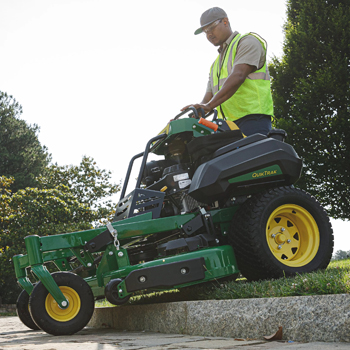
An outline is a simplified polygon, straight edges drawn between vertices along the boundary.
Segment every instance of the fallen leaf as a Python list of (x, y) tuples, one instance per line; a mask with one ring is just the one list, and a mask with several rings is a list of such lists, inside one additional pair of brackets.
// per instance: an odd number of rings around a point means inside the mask
[(241, 338), (234, 338), (235, 341), (245, 341), (245, 339)]
[(269, 341), (283, 340), (282, 339), (282, 326), (279, 326), (279, 328), (276, 333), (273, 334), (269, 336), (264, 336), (265, 339)]

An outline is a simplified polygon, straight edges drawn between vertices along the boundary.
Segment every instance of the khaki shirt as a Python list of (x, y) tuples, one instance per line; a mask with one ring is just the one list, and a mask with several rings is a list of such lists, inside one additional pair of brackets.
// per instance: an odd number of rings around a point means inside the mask
[[(236, 54), (233, 67), (238, 64), (246, 64), (251, 65), (256, 67), (254, 71), (262, 68), (265, 62), (266, 58), (266, 52), (263, 48), (259, 40), (252, 35), (247, 35), (240, 40), (236, 50)], [(218, 51), (220, 55), (220, 64), (223, 60), (228, 47), (233, 39), (238, 33), (236, 30), (227, 40), (223, 45), (222, 49), (219, 49)], [(209, 76), (209, 80), (207, 86), (207, 92), (212, 92), (210, 81), (210, 73)], [(227, 73), (231, 74), (233, 70)]]

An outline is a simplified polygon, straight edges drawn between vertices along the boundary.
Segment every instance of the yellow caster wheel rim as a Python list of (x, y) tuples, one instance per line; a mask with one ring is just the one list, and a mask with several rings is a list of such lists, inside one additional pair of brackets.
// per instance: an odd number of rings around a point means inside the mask
[(81, 301), (79, 296), (77, 292), (73, 289), (69, 287), (65, 286), (59, 286), (60, 289), (68, 301), (69, 303), (68, 307), (65, 309), (60, 308), (54, 298), (49, 293), (47, 296), (45, 302), (45, 308), (50, 317), (55, 320), (61, 322), (67, 322), (73, 319), (78, 313), (81, 307)]

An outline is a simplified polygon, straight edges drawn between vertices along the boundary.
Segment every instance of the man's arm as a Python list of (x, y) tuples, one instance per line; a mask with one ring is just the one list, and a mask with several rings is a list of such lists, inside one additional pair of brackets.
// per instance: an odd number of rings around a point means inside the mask
[(205, 104), (209, 102), (213, 97), (213, 95), (211, 91), (207, 91), (203, 98), (203, 101), (202, 99), (201, 104)]
[(238, 89), (243, 83), (249, 74), (256, 70), (257, 67), (246, 64), (239, 64), (234, 67), (233, 72), (229, 75), (219, 92), (207, 103), (205, 104), (209, 110), (209, 111), (215, 108), (223, 103), (236, 93)]
[(233, 71), (226, 80), (219, 92), (214, 96), (211, 92), (207, 92), (204, 97), (201, 103), (197, 104), (189, 105), (181, 109), (181, 112), (191, 106), (197, 109), (203, 108), (206, 114), (230, 98), (238, 89), (242, 85), (246, 78), (249, 74), (256, 70), (256, 67), (251, 65), (245, 64), (239, 64), (234, 67)]

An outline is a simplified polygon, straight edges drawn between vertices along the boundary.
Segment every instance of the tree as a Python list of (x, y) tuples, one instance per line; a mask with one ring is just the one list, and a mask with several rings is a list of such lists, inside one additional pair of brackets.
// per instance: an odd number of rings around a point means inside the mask
[(0, 91), (0, 175), (12, 177), (16, 180), (11, 185), (12, 192), (17, 190), (35, 186), (35, 178), (42, 173), (43, 169), (47, 166), (51, 158), (45, 146), (41, 146), (37, 136), (39, 128), (36, 124), (32, 125), (28, 125), (25, 121), (20, 119), (22, 112), (22, 108), (16, 100), (11, 96)]
[(63, 184), (68, 187), (70, 191), (79, 202), (89, 207), (93, 208), (96, 212), (96, 217), (99, 219), (104, 218), (111, 219), (115, 211), (115, 205), (110, 198), (120, 190), (120, 185), (112, 184), (110, 182), (111, 172), (109, 171), (98, 168), (93, 158), (84, 156), (80, 164), (77, 166), (72, 165), (68, 166), (60, 166), (56, 164), (50, 165), (46, 170), (44, 175), (38, 177), (38, 187), (44, 189), (51, 189)]
[(0, 296), (4, 303), (14, 303), (20, 290), (17, 285), (13, 266), (11, 260), (14, 255), (25, 254), (24, 237), (35, 234), (41, 236), (80, 231), (93, 228), (93, 223), (102, 223), (106, 220), (111, 220), (114, 214), (115, 206), (108, 198), (119, 191), (120, 186), (110, 183), (110, 172), (98, 168), (92, 158), (84, 157), (79, 166), (65, 166), (51, 165), (47, 170), (44, 176), (38, 177), (38, 188), (28, 188), (12, 193), (10, 189), (14, 180), (0, 176)]
[(289, 143), (293, 145), (304, 161), (303, 175), (296, 185), (310, 192), (324, 205), (330, 216), (337, 218), (350, 218), (350, 204), (349, 200), (350, 186), (350, 139), (349, 135), (350, 117), (350, 0), (288, 0), (287, 5), (287, 21), (284, 27), (285, 37), (282, 60), (275, 57), (269, 67), (272, 78), (272, 88), (275, 107), (276, 126), (287, 131)]
[(350, 257), (350, 251), (337, 250), (337, 251), (334, 255), (332, 260), (341, 260), (346, 259)]

